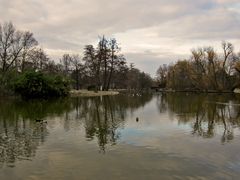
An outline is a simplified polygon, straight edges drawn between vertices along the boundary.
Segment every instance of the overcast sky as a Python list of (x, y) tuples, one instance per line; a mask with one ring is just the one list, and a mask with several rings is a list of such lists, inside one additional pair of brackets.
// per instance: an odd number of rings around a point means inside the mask
[(133, 63), (139, 68), (154, 76), (159, 65), (163, 64), (167, 64), (190, 55), (190, 49), (208, 45), (215, 46), (217, 50), (220, 50), (222, 40), (226, 40), (232, 42), (235, 46), (236, 51), (240, 51), (240, 0), (0, 0), (0, 22), (11, 21), (20, 29), (32, 31), (42, 47), (46, 50), (51, 57), (57, 59), (64, 53), (81, 53), (85, 44), (96, 44), (99, 35), (104, 35), (117, 38), (128, 61)]

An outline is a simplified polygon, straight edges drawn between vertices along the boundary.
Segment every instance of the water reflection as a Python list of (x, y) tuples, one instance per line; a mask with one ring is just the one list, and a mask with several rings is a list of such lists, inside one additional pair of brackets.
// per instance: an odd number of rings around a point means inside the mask
[(205, 138), (211, 138), (215, 136), (215, 134), (220, 133), (221, 135), (221, 142), (224, 143), (231, 141), (234, 137), (234, 129), (240, 127), (240, 104), (239, 97), (231, 94), (218, 95), (216, 94), (202, 94), (180, 93), (176, 93), (174, 94), (165, 94), (159, 95), (157, 103), (158, 107), (160, 113), (168, 112), (172, 116), (176, 116), (177, 120), (181, 123), (186, 124), (190, 123), (192, 128), (192, 134), (198, 136)]
[(120, 136), (120, 134), (117, 129), (124, 126), (124, 121), (128, 111), (133, 111), (144, 105), (153, 98), (150, 94), (139, 98), (136, 98), (129, 96), (100, 97), (82, 98), (64, 99), (48, 101), (30, 101), (8, 100), (0, 100), (0, 164), (1, 168), (5, 164), (10, 167), (13, 167), (16, 160), (31, 160), (31, 158), (35, 156), (38, 146), (45, 142), (46, 139), (49, 132), (48, 127), (47, 129), (48, 124), (37, 122), (37, 120), (50, 120), (56, 118), (63, 119), (64, 128), (66, 132), (71, 129), (71, 121), (81, 121), (84, 125), (86, 138), (90, 141), (96, 138), (101, 152), (104, 152), (106, 144), (114, 145)]
[(87, 98), (77, 98), (73, 99), (74, 106), (76, 111), (70, 113), (75, 113), (75, 118), (82, 117), (82, 121), (84, 122), (86, 134), (86, 138), (89, 140), (94, 140), (92, 139), (97, 138), (99, 147), (102, 152), (104, 152), (106, 144), (114, 145), (120, 137), (120, 132), (117, 130), (124, 127), (124, 122), (128, 111), (132, 112), (142, 106), (143, 106), (152, 99), (152, 95), (147, 95), (137, 98), (130, 96), (119, 96)]
[[(140, 122), (136, 122), (136, 113), (140, 109), (146, 114), (150, 111), (150, 116), (156, 116), (154, 112), (156, 107), (155, 100), (157, 103), (158, 115), (167, 115), (168, 119), (168, 123), (177, 121), (179, 125), (183, 124), (190, 127), (192, 135), (210, 139), (216, 136), (220, 136), (220, 140), (223, 144), (232, 141), (236, 133), (240, 126), (240, 100), (235, 95), (222, 95), (190, 94), (173, 94), (147, 95), (136, 97), (124, 95), (105, 97), (87, 97), (63, 99), (48, 101), (35, 101), (3, 100), (0, 101), (0, 167), (6, 165), (13, 168), (16, 161), (25, 160), (31, 160), (36, 154), (37, 149), (46, 142), (51, 134), (55, 132), (57, 126), (63, 127), (60, 135), (64, 140), (78, 143), (75, 136), (69, 136), (74, 139), (69, 139), (66, 134), (74, 134), (76, 126), (79, 126), (83, 132), (84, 141), (93, 142), (97, 142), (100, 152), (105, 152), (107, 147), (117, 144), (120, 139), (124, 129), (129, 129), (124, 133), (131, 133), (132, 137), (138, 136), (141, 132), (136, 129), (136, 123), (140, 126), (145, 125), (144, 123), (156, 123), (156, 130), (158, 125), (154, 120), (158, 117), (152, 117), (153, 120), (140, 118)], [(48, 122), (47, 124), (36, 122), (37, 118)], [(165, 133), (175, 133), (171, 126)], [(144, 137), (151, 139), (152, 135), (144, 134)], [(134, 114), (133, 121), (128, 122), (132, 114)], [(146, 104), (154, 102), (154, 107)], [(165, 131), (159, 131), (158, 136)], [(55, 134), (54, 138), (59, 134)], [(158, 131), (153, 132), (158, 134)]]
[(3, 166), (5, 162), (9, 167), (14, 166), (14, 162), (17, 160), (29, 160), (35, 156), (37, 147), (45, 141), (46, 137), (49, 133), (46, 127), (48, 125), (45, 123), (35, 121), (38, 119), (43, 119), (49, 116), (59, 115), (64, 112), (70, 110), (69, 105), (66, 100), (50, 101), (25, 101), (11, 100), (1, 100), (0, 103), (0, 166)]

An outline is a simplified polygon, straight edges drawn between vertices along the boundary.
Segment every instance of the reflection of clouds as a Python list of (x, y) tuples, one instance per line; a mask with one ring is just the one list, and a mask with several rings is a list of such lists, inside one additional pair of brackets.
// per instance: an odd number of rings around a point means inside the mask
[[(129, 145), (134, 145), (134, 147), (138, 147), (142, 149), (147, 149), (161, 153), (172, 154), (173, 157), (176, 157), (174, 163), (177, 164), (177, 157), (184, 158), (180, 161), (182, 162), (181, 166), (186, 166), (183, 162), (185, 158), (186, 161), (189, 157), (189, 161), (188, 165), (192, 161), (197, 164), (201, 164), (200, 168), (209, 167), (213, 166), (215, 170), (219, 171), (217, 172), (223, 171), (226, 167), (228, 170), (228, 162), (237, 163), (240, 157), (237, 156), (239, 147), (239, 141), (237, 140), (232, 143), (226, 146), (222, 146), (217, 139), (212, 139), (208, 141), (199, 139), (193, 138), (184, 133), (184, 131), (180, 132), (181, 131), (175, 132), (169, 132), (166, 134), (157, 133), (153, 134), (143, 134), (139, 136), (128, 136), (126, 141), (122, 143)], [(189, 171), (194, 171), (195, 167), (188, 167), (192, 170)], [(208, 172), (204, 176), (208, 176)], [(154, 158), (160, 161), (157, 157)], [(161, 129), (158, 130), (161, 131)]]
[(116, 142), (121, 136), (121, 130), (124, 126), (125, 120), (128, 115), (128, 111), (132, 113), (140, 107), (143, 107), (147, 102), (151, 100), (152, 96), (147, 96), (140, 98), (136, 98), (129, 96), (114, 96), (112, 97), (104, 97), (100, 98), (96, 97), (95, 98), (85, 99), (85, 103), (77, 103), (77, 102), (82, 100), (81, 98), (75, 99), (77, 104), (75, 112), (70, 113), (73, 114), (77, 112), (84, 115), (81, 120), (85, 128), (86, 136), (87, 140), (92, 140), (97, 139), (98, 141), (99, 147), (104, 153), (106, 144), (112, 145), (116, 144)]
[[(122, 131), (121, 144), (125, 144), (127, 146), (132, 146), (162, 153), (172, 154), (173, 157), (181, 157), (182, 164), (179, 166), (185, 166), (183, 158), (184, 159), (190, 162), (194, 161), (200, 167), (190, 167), (191, 171), (200, 168), (201, 170), (207, 167), (215, 169), (210, 173), (209, 177), (224, 177), (229, 178), (239, 173), (233, 169), (229, 170), (225, 170), (230, 168), (229, 162), (236, 164), (239, 160), (238, 152), (240, 140), (236, 137), (240, 137), (239, 126), (239, 115), (240, 110), (238, 106), (234, 106), (232, 105), (238, 103), (234, 97), (229, 97), (221, 98), (217, 97), (193, 95), (186, 97), (182, 94), (172, 95), (170, 94), (166, 96), (155, 97), (143, 110), (139, 110), (134, 113), (133, 116), (141, 116), (139, 123), (137, 123), (130, 119), (126, 122), (127, 126)], [(196, 119), (197, 111), (199, 116), (199, 123), (202, 129), (202, 132), (194, 136), (192, 134)], [(209, 105), (205, 102), (210, 99), (217, 101), (225, 102), (228, 104), (220, 105), (213, 103)], [(231, 142), (223, 145), (220, 142)], [(214, 120), (214, 124), (210, 124), (211, 120)], [(208, 173), (206, 173), (203, 177), (208, 177)], [(160, 109), (158, 114), (156, 107)], [(151, 109), (149, 114), (147, 108)], [(226, 127), (224, 127), (224, 121), (225, 119)], [(176, 164), (177, 158), (176, 158), (174, 162)], [(199, 174), (198, 170), (195, 175)], [(212, 127), (214, 131), (210, 131)], [(180, 167), (180, 171), (184, 171)], [(154, 106), (155, 103), (159, 106)], [(233, 134), (235, 138), (233, 141)], [(216, 113), (214, 114), (214, 108)], [(197, 128), (199, 131), (199, 125)], [(169, 161), (165, 163), (170, 163)]]
[[(46, 104), (36, 105), (33, 107), (42, 107), (41, 112), (38, 116), (43, 117), (48, 122), (46, 131), (41, 132), (41, 127), (36, 125), (35, 121), (31, 121), (33, 112), (28, 110), (27, 106), (20, 108), (16, 106), (11, 106), (15, 112), (15, 116), (4, 114), (9, 107), (0, 106), (0, 132), (5, 134), (2, 117), (8, 117), (8, 131), (16, 142), (22, 143), (32, 139), (37, 141), (37, 145), (29, 143), (34, 156), (27, 157), (32, 161), (16, 161), (14, 168), (2, 167), (0, 175), (0, 179), (15, 179), (20, 173), (22, 179), (79, 179), (79, 177), (83, 179), (121, 179), (170, 179), (174, 178), (187, 179), (219, 179), (223, 177), (227, 179), (237, 179), (239, 173), (238, 169), (240, 157), (238, 152), (240, 147), (238, 115), (239, 107), (231, 105), (238, 102), (234, 97), (223, 97), (225, 98), (197, 95), (199, 96), (188, 96), (172, 95), (136, 97), (120, 96), (105, 98), (76, 98), (69, 100)], [(197, 113), (203, 117), (200, 123), (207, 133), (208, 121), (214, 117), (214, 135), (209, 138), (204, 138), (192, 134)], [(222, 145), (220, 141), (224, 127), (221, 115), (224, 111), (226, 127), (233, 127), (235, 139)], [(214, 103), (204, 103), (215, 100), (226, 103), (232, 102), (228, 112), (228, 106)], [(24, 127), (20, 117), (16, 119), (13, 118), (23, 116), (28, 119)], [(42, 136), (46, 137), (43, 144), (40, 140)], [(213, 117), (213, 109), (217, 110)], [(113, 130), (115, 134), (114, 140), (112, 134)], [(29, 149), (25, 145), (23, 149)], [(103, 147), (106, 153), (102, 153)], [(139, 117), (138, 123), (135, 118)], [(19, 133), (16, 133), (16, 126)]]
[[(94, 179), (97, 177), (100, 179), (165, 179), (178, 177), (183, 179), (192, 178), (218, 179), (223, 177), (230, 178), (237, 178), (238, 172), (230, 168), (234, 165), (236, 166), (238, 162), (229, 155), (223, 156), (218, 154), (218, 150), (213, 154), (199, 152), (208, 150), (200, 147), (193, 156), (192, 154), (195, 149), (188, 150), (184, 153), (179, 152), (179, 148), (173, 148), (167, 151), (163, 148), (159, 148), (139, 147), (131, 145), (123, 144), (118, 145), (107, 153), (105, 155), (97, 153), (95, 145), (82, 146), (84, 145), (75, 143), (72, 148), (68, 146), (65, 152), (56, 149), (56, 151), (47, 153), (40, 152), (39, 156), (41, 157), (38, 162), (39, 165), (35, 164), (27, 166), (19, 166), (13, 169), (16, 173), (16, 174), (22, 172), (22, 178), (31, 177), (35, 177), (41, 179), (77, 179), (80, 177), (83, 179)], [(24, 167), (28, 169), (28, 172), (24, 171)], [(229, 153), (236, 153), (233, 151), (229, 151)], [(232, 161), (231, 165), (229, 162), (230, 158)], [(8, 177), (13, 177), (11, 173)], [(227, 153), (224, 149), (222, 152)], [(175, 147), (178, 147), (178, 142)], [(209, 152), (212, 152), (209, 147)], [(164, 142), (162, 145), (166, 145)], [(212, 149), (214, 150), (218, 147)]]

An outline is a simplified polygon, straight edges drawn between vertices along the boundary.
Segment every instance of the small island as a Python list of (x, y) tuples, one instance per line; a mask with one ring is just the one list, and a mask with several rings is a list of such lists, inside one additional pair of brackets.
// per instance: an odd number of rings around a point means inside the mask
[(90, 96), (113, 95), (118, 94), (118, 90), (122, 89), (132, 91), (130, 92), (143, 91), (147, 91), (152, 85), (153, 80), (150, 75), (136, 68), (133, 63), (128, 64), (116, 39), (112, 38), (100, 37), (96, 46), (90, 44), (85, 46), (81, 54), (63, 54), (59, 60), (52, 60), (41, 47), (35, 38), (32, 32), (17, 30), (15, 26), (10, 22), (5, 22), (0, 27), (0, 35), (1, 39), (0, 44), (0, 96), (20, 95), (24, 98), (42, 98), (61, 97), (70, 95), (73, 96)]

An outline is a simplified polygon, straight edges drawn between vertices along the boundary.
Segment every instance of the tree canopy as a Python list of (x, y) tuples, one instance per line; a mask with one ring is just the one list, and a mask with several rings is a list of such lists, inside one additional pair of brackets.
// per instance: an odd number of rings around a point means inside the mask
[(217, 53), (213, 47), (205, 47), (196, 49), (192, 49), (191, 53), (191, 57), (188, 59), (178, 61), (174, 64), (166, 65), (162, 65), (158, 68), (157, 73), (157, 79), (159, 86), (164, 85), (164, 87), (168, 89), (179, 90), (190, 90), (213, 91), (230, 91), (235, 88), (240, 86), (240, 73), (239, 69), (240, 59), (240, 53), (235, 53), (234, 48), (232, 44), (224, 41), (222, 44), (222, 53)]
[[(32, 81), (29, 75), (33, 75), (35, 79), (41, 80), (42, 77), (63, 77), (70, 79), (70, 88), (77, 89), (85, 88), (86, 89), (103, 90), (107, 91), (110, 89), (145, 89), (151, 86), (152, 79), (149, 75), (130, 65), (128, 65), (125, 57), (121, 52), (120, 46), (117, 40), (113, 38), (107, 38), (104, 36), (100, 37), (98, 42), (95, 46), (91, 44), (85, 46), (82, 53), (70, 54), (63, 54), (59, 62), (50, 58), (45, 51), (41, 48), (31, 32), (17, 30), (11, 22), (0, 24), (0, 92), (20, 90), (19, 82), (22, 82), (22, 89), (27, 80)], [(14, 84), (19, 86), (14, 88), (13, 84)]]

